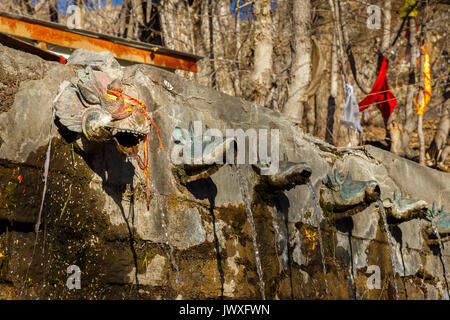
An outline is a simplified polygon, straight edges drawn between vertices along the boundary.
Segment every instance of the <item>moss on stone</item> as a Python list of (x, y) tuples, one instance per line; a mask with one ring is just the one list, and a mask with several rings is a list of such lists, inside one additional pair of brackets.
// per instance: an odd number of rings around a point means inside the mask
[(233, 227), (234, 230), (239, 231), (241, 230), (246, 221), (246, 210), (243, 204), (234, 205), (229, 205), (218, 207), (216, 209), (218, 213), (217, 217)]
[[(14, 203), (15, 202), (14, 200), (16, 195), (17, 189), (17, 183), (14, 182), (10, 180), (2, 190), (0, 188), (0, 210), (3, 209), (7, 209), (11, 207)], [(1, 217), (1, 212), (0, 215)]]

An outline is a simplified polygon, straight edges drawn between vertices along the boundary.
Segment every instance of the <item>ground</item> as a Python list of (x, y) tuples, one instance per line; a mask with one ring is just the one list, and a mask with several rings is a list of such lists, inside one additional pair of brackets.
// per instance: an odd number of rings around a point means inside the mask
[[(382, 148), (387, 149), (385, 139), (386, 131), (384, 126), (381, 121), (369, 121), (369, 123), (364, 125), (363, 126), (366, 137), (366, 143), (375, 145)], [(423, 129), (425, 140), (425, 148), (428, 149), (434, 137), (438, 124), (440, 120), (439, 115), (437, 112), (430, 111), (424, 115)], [(418, 155), (419, 149), (419, 142), (417, 130), (411, 134), (410, 142), (410, 146), (416, 153)], [(450, 158), (447, 158), (444, 164), (445, 168), (438, 168), (450, 173)], [(419, 162), (418, 156), (412, 160)]]

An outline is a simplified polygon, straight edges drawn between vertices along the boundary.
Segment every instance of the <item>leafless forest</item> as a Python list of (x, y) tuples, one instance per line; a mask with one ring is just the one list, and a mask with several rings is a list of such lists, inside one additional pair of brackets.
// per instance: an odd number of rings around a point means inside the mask
[[(310, 133), (340, 147), (354, 146), (366, 143), (377, 143), (397, 154), (416, 160), (422, 164), (448, 170), (450, 111), (448, 80), (449, 76), (449, 45), (447, 35), (450, 1), (425, 0), (419, 1), (389, 0), (203, 0), (159, 0), (155, 1), (125, 0), (121, 1), (73, 0), (81, 9), (81, 28), (93, 31), (160, 45), (169, 48), (205, 57), (199, 62), (199, 72), (195, 74), (176, 71), (181, 75), (230, 95), (253, 101), (259, 105), (298, 118), (300, 126)], [(383, 119), (375, 104), (360, 115), (365, 131), (361, 134), (340, 124), (344, 116), (345, 84), (352, 84), (359, 102), (369, 93), (377, 77), (381, 56), (388, 58), (389, 68), (387, 76), (390, 88), (397, 99), (399, 106), (388, 119)], [(63, 24), (67, 21), (67, 1), (0, 0), (0, 10), (16, 13)], [(419, 46), (425, 47), (430, 57), (432, 94), (424, 116), (417, 116), (413, 100), (419, 93), (419, 101), (423, 90), (423, 53)], [(379, 27), (368, 27), (368, 20), (377, 18), (371, 9), (374, 4), (380, 9)], [(402, 8), (409, 4), (414, 6), (405, 18), (401, 17)]]

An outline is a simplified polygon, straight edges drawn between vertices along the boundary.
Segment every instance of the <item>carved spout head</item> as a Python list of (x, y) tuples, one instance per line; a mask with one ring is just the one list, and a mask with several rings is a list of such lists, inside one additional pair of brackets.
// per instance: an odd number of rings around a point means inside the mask
[[(234, 143), (235, 139), (232, 137), (225, 137), (218, 135), (203, 135), (195, 136), (193, 128), (191, 123), (188, 130), (184, 129), (180, 127), (176, 127), (172, 136), (172, 139), (175, 144), (174, 148), (176, 148), (175, 153), (178, 153), (179, 163), (175, 165), (175, 171), (180, 180), (183, 184), (197, 180), (207, 178), (216, 172), (226, 162), (226, 158), (231, 148), (234, 148)], [(205, 131), (208, 132), (208, 126)]]
[(439, 211), (437, 204), (434, 200), (432, 210), (428, 210), (425, 219), (426, 223), (424, 223), (424, 230), (428, 237), (428, 243), (436, 243), (437, 239), (436, 231), (441, 238), (443, 242), (450, 241), (450, 213), (446, 211), (443, 205)]
[(270, 164), (266, 164), (258, 163), (252, 165), (252, 167), (256, 173), (260, 176), (260, 183), (266, 184), (266, 188), (270, 189), (275, 192), (282, 191), (286, 191), (291, 189), (298, 185), (306, 184), (310, 177), (312, 173), (312, 169), (307, 163), (303, 162), (293, 162), (285, 160), (279, 161), (279, 166), (278, 171), (274, 174), (265, 174), (270, 166)]
[(320, 192), (321, 198), (320, 200), (322, 205), (329, 210), (338, 213), (340, 213), (334, 216), (340, 218), (352, 215), (360, 211), (378, 199), (380, 195), (380, 189), (378, 183), (373, 180), (363, 181), (353, 180), (349, 171), (345, 179), (344, 180), (336, 170), (334, 170), (333, 177), (327, 174), (326, 182), (322, 187)]
[(427, 204), (424, 200), (417, 200), (405, 198), (403, 193), (394, 192), (393, 198), (387, 198), (383, 200), (383, 204), (387, 217), (388, 223), (393, 224), (398, 224), (410, 220), (418, 218), (424, 218), (425, 216)]
[[(87, 67), (86, 69), (78, 71), (77, 76), (71, 80), (71, 85), (66, 88), (61, 94), (55, 105), (57, 115), (62, 125), (66, 126), (69, 130), (83, 134), (88, 141), (105, 142), (115, 140), (123, 150), (127, 150), (136, 145), (145, 138), (150, 131), (151, 121), (143, 114), (146, 112), (145, 105), (140, 106), (133, 102), (128, 101), (122, 96), (123, 88), (120, 80), (116, 79), (110, 82), (106, 75), (98, 71), (93, 71), (91, 67)], [(107, 93), (107, 88), (117, 93), (117, 96), (113, 95)]]

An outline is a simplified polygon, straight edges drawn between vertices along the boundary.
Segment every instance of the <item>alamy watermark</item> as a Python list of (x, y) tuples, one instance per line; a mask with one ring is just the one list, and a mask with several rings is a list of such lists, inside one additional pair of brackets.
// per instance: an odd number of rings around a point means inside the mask
[(372, 273), (368, 278), (366, 282), (367, 287), (371, 290), (376, 289), (381, 289), (381, 274), (380, 267), (376, 265), (368, 265), (366, 273), (368, 274)]
[(367, 7), (367, 12), (369, 15), (366, 22), (367, 26), (367, 28), (372, 29), (380, 29), (381, 27), (381, 8), (376, 5), (371, 5)]
[[(254, 164), (259, 163), (268, 167), (262, 171), (262, 174), (267, 175), (275, 174), (279, 168), (279, 129), (270, 129), (270, 137), (268, 129), (257, 129), (250, 128), (245, 131), (242, 129), (225, 129), (224, 132), (218, 129), (212, 128), (207, 128), (203, 132), (203, 126), (201, 121), (195, 121), (192, 128), (189, 131), (185, 129), (177, 127), (172, 134), (172, 139), (175, 143), (171, 153), (171, 162), (176, 165), (184, 164), (205, 165), (216, 164)], [(270, 145), (270, 155), (267, 153)]]
[(67, 20), (67, 27), (70, 29), (80, 29), (81, 27), (81, 10), (79, 6), (75, 5), (71, 5), (67, 7), (66, 14), (70, 15)]
[(76, 289), (81, 289), (81, 272), (80, 268), (76, 265), (70, 265), (67, 269), (67, 273), (69, 276), (66, 282), (66, 286), (67, 286), (69, 290)]

